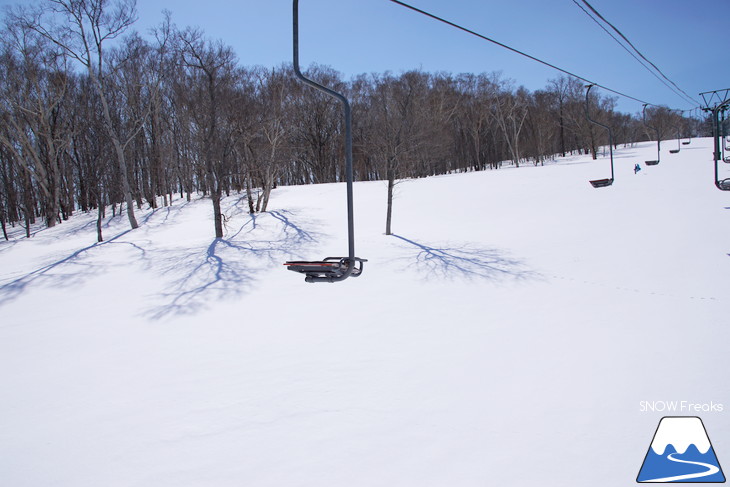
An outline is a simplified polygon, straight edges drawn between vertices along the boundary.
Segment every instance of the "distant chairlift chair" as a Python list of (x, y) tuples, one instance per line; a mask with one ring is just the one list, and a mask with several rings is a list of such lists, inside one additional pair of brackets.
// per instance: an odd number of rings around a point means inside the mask
[(606, 187), (612, 185), (614, 181), (614, 172), (613, 149), (613, 145), (612, 132), (609, 126), (605, 125), (590, 118), (589, 109), (589, 92), (594, 85), (587, 85), (585, 104), (585, 111), (587, 120), (592, 123), (598, 125), (607, 129), (609, 136), (610, 168), (611, 166), (611, 177), (602, 179), (592, 180), (589, 181), (594, 188)]
[(654, 127), (651, 126), (646, 123), (646, 108), (647, 104), (644, 104), (643, 109), (643, 120), (645, 125), (655, 131), (657, 135), (657, 160), (649, 160), (644, 162), (648, 166), (654, 166), (659, 164), (660, 160), (660, 143), (661, 143), (658, 130)]
[(680, 142), (684, 145), (690, 145), (692, 141), (691, 128), (690, 129), (690, 134), (688, 136), (688, 140)]
[(307, 78), (301, 73), (299, 62), (298, 11), (298, 0), (293, 0), (293, 60), (295, 73), (304, 83), (341, 101), (344, 107), (345, 125), (345, 148), (347, 193), (348, 237), (348, 257), (328, 257), (321, 261), (289, 261), (284, 264), (289, 270), (300, 273), (305, 274), (305, 281), (310, 283), (319, 282), (335, 282), (344, 280), (350, 277), (357, 277), (361, 275), (363, 270), (363, 263), (368, 260), (355, 257), (354, 242), (353, 193), (352, 129), (351, 118), (351, 107), (346, 97)]
[[(692, 140), (692, 125), (690, 122), (688, 129), (688, 140), (684, 141), (681, 142), (682, 145), (690, 145)], [(690, 121), (692, 118), (692, 116), (694, 112), (694, 108), (693, 110), (689, 110), (690, 114)]]
[(680, 152), (680, 144), (681, 138), (679, 128), (677, 128), (677, 149), (673, 149), (669, 150), (670, 155), (671, 154), (675, 154)]

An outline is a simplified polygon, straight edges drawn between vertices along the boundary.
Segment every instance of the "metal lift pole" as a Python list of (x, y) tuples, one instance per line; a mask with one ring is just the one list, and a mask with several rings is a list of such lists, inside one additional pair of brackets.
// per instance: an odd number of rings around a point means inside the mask
[(724, 162), (726, 160), (725, 155), (726, 154), (725, 139), (726, 135), (725, 124), (726, 119), (725, 118), (726, 107), (723, 107), (720, 111), (721, 118), (718, 119), (720, 137), (719, 138), (720, 140), (721, 158)]
[(719, 162), (721, 158), (721, 137), (720, 133), (719, 112), (719, 108), (715, 108), (711, 110), (713, 121), (713, 125), (714, 145), (713, 156), (715, 168), (714, 169), (716, 186), (721, 189), (719, 183)]
[(701, 93), (705, 106), (701, 109), (712, 114), (713, 141), (714, 177), (715, 186), (722, 191), (730, 191), (730, 178), (719, 180), (719, 163), (722, 159), (722, 129), (720, 125), (720, 114), (730, 107), (730, 88), (727, 89)]

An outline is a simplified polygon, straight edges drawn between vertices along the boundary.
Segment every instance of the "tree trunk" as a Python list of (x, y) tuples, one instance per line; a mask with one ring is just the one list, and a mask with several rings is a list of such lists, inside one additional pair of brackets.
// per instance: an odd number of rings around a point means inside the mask
[(273, 174), (268, 166), (265, 172), (264, 178), (263, 199), (261, 209), (262, 212), (266, 212), (271, 192), (273, 188)]
[(246, 189), (249, 208), (249, 214), (254, 214), (255, 212), (254, 200), (253, 199), (251, 185), (251, 180), (250, 175), (247, 175), (245, 179)]
[(393, 192), (395, 181), (395, 172), (392, 166), (393, 163), (390, 159), (388, 162), (387, 173), (388, 182), (387, 191), (387, 203), (386, 226), (386, 235), (392, 235), (391, 226), (392, 218), (392, 214)]
[(214, 214), (214, 218), (215, 234), (216, 238), (223, 238), (222, 212), (221, 211), (221, 193), (219, 189), (215, 189), (215, 190), (211, 192), (211, 197), (213, 204)]
[(26, 238), (30, 238), (30, 234), (31, 220), (32, 219), (31, 214), (27, 207), (24, 210), (26, 236)]
[(100, 201), (98, 204), (98, 212), (96, 224), (97, 234), (97, 242), (103, 242), (102, 227), (102, 220), (104, 211), (103, 209), (103, 205)]

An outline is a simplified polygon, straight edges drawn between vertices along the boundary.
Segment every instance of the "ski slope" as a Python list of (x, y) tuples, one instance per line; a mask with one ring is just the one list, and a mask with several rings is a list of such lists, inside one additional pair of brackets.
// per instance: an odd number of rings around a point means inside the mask
[(356, 254), (367, 259), (362, 277), (335, 284), (309, 284), (281, 264), (287, 259), (317, 259), (347, 253), (343, 183), (275, 189), (268, 214), (249, 216), (242, 194), (225, 199), (226, 238), (213, 240), (212, 205), (204, 199), (139, 213), (141, 228), (129, 232), (125, 217), (106, 219), (103, 244), (95, 244), (95, 215), (77, 215), (70, 221), (0, 245), (0, 484), (14, 487), (443, 486), (612, 486), (633, 484), (662, 412), (640, 412), (639, 401), (676, 400), (725, 404), (724, 412), (684, 413), (702, 416), (720, 462), (730, 463), (730, 389), (726, 386), (730, 360), (730, 194), (714, 188), (710, 139), (695, 139), (678, 154), (668, 154), (675, 142), (664, 142), (659, 166), (645, 167), (642, 161), (656, 158), (656, 143), (643, 143), (616, 152), (616, 181), (612, 187), (593, 189), (587, 181), (609, 176), (607, 156), (594, 161), (585, 156), (562, 157), (548, 164), (405, 181), (397, 186), (392, 236), (384, 236), (386, 191), (384, 182), (355, 183)]

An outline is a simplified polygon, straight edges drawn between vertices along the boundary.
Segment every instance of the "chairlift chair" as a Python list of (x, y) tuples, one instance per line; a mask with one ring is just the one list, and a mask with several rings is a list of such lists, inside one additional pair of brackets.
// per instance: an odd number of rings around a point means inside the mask
[[(681, 142), (682, 145), (690, 145), (692, 140), (692, 129), (691, 122), (688, 127), (688, 131), (689, 135), (688, 136), (688, 140), (684, 141)], [(690, 118), (691, 120), (695, 109), (691, 109), (693, 110), (688, 110), (690, 113)]]
[[(301, 273), (306, 275), (305, 282), (333, 282), (345, 279), (347, 277), (357, 277), (362, 273), (363, 265), (367, 260), (358, 258), (351, 260), (346, 257), (328, 257), (320, 261), (289, 261), (285, 263), (289, 270)], [(355, 263), (351, 267), (351, 262)]]
[(310, 283), (319, 282), (335, 282), (344, 280), (350, 277), (359, 277), (362, 273), (365, 259), (355, 257), (354, 240), (353, 181), (352, 138), (351, 108), (349, 102), (345, 96), (318, 83), (305, 77), (300, 70), (299, 61), (298, 8), (298, 0), (293, 0), (293, 63), (296, 76), (306, 84), (339, 100), (343, 104), (345, 120), (345, 148), (348, 230), (348, 257), (327, 257), (320, 261), (289, 261), (284, 264), (289, 270), (300, 273), (305, 274), (305, 281)]
[(590, 118), (588, 106), (589, 100), (589, 93), (594, 84), (585, 86), (587, 87), (585, 103), (585, 111), (587, 120), (592, 123), (598, 125), (607, 129), (609, 136), (609, 146), (610, 158), (611, 176), (610, 178), (606, 178), (594, 180), (590, 180), (589, 183), (595, 188), (607, 187), (612, 185), (614, 181), (614, 172), (613, 149), (613, 145), (612, 132), (610, 127), (594, 120)]
[(661, 141), (659, 139), (659, 133), (656, 128), (651, 126), (646, 123), (646, 118), (645, 113), (647, 104), (643, 104), (643, 120), (645, 125), (650, 128), (654, 130), (657, 134), (657, 160), (649, 160), (644, 162), (648, 166), (654, 166), (659, 164), (660, 160), (660, 145)]
[(669, 150), (670, 155), (671, 154), (675, 154), (680, 152), (680, 144), (681, 138), (680, 134), (679, 127), (677, 127), (677, 149), (673, 149)]
[(603, 178), (605, 179), (591, 180), (589, 181), (591, 185), (595, 188), (597, 188), (609, 186), (613, 184), (613, 178)]

